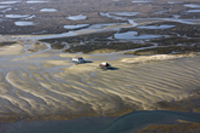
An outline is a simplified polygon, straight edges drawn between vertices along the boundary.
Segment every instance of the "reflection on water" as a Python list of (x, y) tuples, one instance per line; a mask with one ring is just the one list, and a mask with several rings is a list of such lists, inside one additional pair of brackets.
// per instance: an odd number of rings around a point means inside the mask
[(144, 3), (151, 3), (153, 1), (147, 1), (139, 0), (141, 1), (135, 0), (131, 2), (134, 3), (139, 3), (137, 4)]
[(139, 26), (135, 28), (146, 29), (167, 29), (175, 27), (174, 25), (162, 25), (158, 26), (151, 25), (147, 26)]
[(14, 14), (6, 14), (5, 17), (8, 18), (26, 18), (31, 16), (27, 14), (28, 15), (24, 15)]
[(70, 16), (66, 18), (73, 21), (82, 20), (83, 20), (87, 18), (87, 16), (84, 16), (82, 14), (75, 16)]
[(44, 8), (39, 11), (43, 12), (56, 12), (57, 10), (53, 8)]
[(184, 6), (192, 8), (200, 8), (200, 5), (194, 4), (185, 4)]
[(195, 9), (197, 10), (192, 10), (186, 11), (189, 13), (199, 13), (200, 11), (200, 9)]
[(16, 24), (14, 25), (19, 26), (33, 26), (37, 24), (37, 23), (32, 22), (28, 21), (19, 21), (14, 23)]
[(9, 7), (10, 6), (0, 6), (0, 10), (1, 9)]
[(144, 111), (140, 112), (137, 112), (133, 113), (123, 116), (116, 120), (101, 133), (119, 133), (124, 132), (131, 133), (134, 131), (144, 127), (145, 126), (152, 124), (165, 124), (176, 123), (174, 122), (178, 119), (189, 121), (196, 122), (200, 123), (200, 114), (198, 113), (187, 113), (168, 111)]
[[(147, 24), (152, 24), (154, 22), (160, 22), (167, 21), (180, 23), (187, 24), (195, 25), (199, 25), (200, 23), (199, 24), (200, 19), (196, 18), (198, 19), (179, 19), (180, 15), (173, 15), (173, 18), (136, 18), (130, 19), (132, 18), (128, 18), (125, 16), (119, 16), (112, 12), (101, 12), (99, 13), (102, 17), (103, 16), (114, 19), (119, 20), (126, 20), (131, 24), (133, 24), (133, 27), (137, 25), (141, 25), (142, 23), (142, 26), (144, 22)], [(198, 11), (197, 9), (195, 12)], [(155, 11), (154, 13), (156, 13)], [(139, 12), (138, 14), (140, 14)]]
[(22, 2), (20, 1), (2, 1), (4, 2), (0, 2), (0, 4), (14, 4)]
[(89, 24), (79, 24), (75, 25), (64, 25), (64, 28), (70, 30), (72, 30), (82, 28), (89, 26)]
[(120, 16), (124, 16), (129, 17), (134, 16), (140, 13), (136, 12), (109, 12), (112, 14)]
[(184, 2), (180, 1), (169, 1), (168, 4), (182, 4)]
[(50, 1), (28, 1), (25, 3), (31, 4), (35, 4), (44, 3), (48, 3)]
[(118, 33), (114, 34), (114, 38), (116, 39), (123, 40), (140, 40), (145, 39), (145, 40), (158, 38), (162, 38), (164, 36), (158, 35), (150, 35), (146, 34), (142, 35), (137, 35), (138, 33), (134, 31), (127, 31), (129, 32), (122, 33)]

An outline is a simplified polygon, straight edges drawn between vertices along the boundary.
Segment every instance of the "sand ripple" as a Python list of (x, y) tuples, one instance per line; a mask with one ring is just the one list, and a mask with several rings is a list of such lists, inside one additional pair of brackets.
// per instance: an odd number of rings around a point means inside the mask
[[(118, 70), (102, 71), (97, 68), (99, 62), (79, 65), (73, 65), (70, 67), (59, 68), (58, 66), (65, 65), (71, 61), (64, 62), (60, 61), (58, 64), (55, 59), (55, 64), (51, 61), (43, 62), (41, 66), (33, 68), (29, 66), (25, 66), (8, 71), (5, 76), (1, 73), (1, 83), (0, 95), (1, 101), (5, 104), (1, 104), (0, 111), (4, 113), (27, 115), (29, 116), (61, 114), (80, 114), (92, 111), (99, 115), (109, 115), (118, 113), (122, 109), (126, 108), (137, 109), (155, 109), (154, 103), (164, 100), (177, 100), (189, 97), (191, 91), (195, 90), (199, 86), (200, 70), (199, 66), (200, 62), (199, 56), (191, 58), (171, 60), (141, 64), (125, 64), (118, 61), (112, 61), (113, 65), (118, 67)], [(55, 68), (60, 70), (60, 72), (53, 71)]]
[[(122, 114), (135, 110), (133, 109), (144, 110), (149, 110), (157, 108), (155, 103), (164, 100), (168, 101), (184, 99), (192, 95), (191, 92), (199, 88), (200, 80), (200, 59), (197, 54), (179, 55), (171, 55), (145, 56), (130, 58), (125, 58), (118, 60), (112, 60), (109, 62), (113, 66), (119, 68), (116, 70), (109, 70), (105, 71), (98, 69), (98, 64), (102, 62), (106, 57), (99, 55), (83, 55), (86, 59), (93, 58), (93, 63), (89, 63), (77, 65), (71, 63), (70, 58), (77, 55), (71, 54), (61, 54), (58, 52), (45, 50), (49, 48), (39, 43), (33, 43), (32, 47), (36, 45), (38, 49), (42, 48), (42, 52), (35, 52), (38, 54), (31, 54), (29, 50), (26, 57), (26, 53), (18, 53), (19, 57), (5, 61), (1, 61), (0, 78), (0, 101), (1, 99), (0, 111), (2, 116), (14, 115), (20, 118), (25, 118), (47, 116), (56, 115), (76, 116), (81, 115), (115, 115)], [(105, 56), (110, 56), (109, 54)]]

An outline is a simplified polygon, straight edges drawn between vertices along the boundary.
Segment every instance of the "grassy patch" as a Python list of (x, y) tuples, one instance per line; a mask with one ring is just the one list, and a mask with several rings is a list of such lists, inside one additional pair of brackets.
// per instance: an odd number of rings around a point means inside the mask
[(14, 42), (0, 42), (0, 47), (7, 46), (9, 46), (15, 44), (17, 42), (12, 41)]
[(113, 51), (118, 51), (132, 49), (136, 48), (145, 47), (152, 46), (152, 44), (137, 44), (130, 42), (89, 42), (89, 44), (85, 45), (72, 46), (68, 49), (62, 51), (65, 52), (75, 53), (78, 52), (89, 53), (94, 51), (99, 50), (105, 49)]
[(125, 54), (143, 55), (150, 55), (159, 54), (163, 54), (178, 53), (176, 54), (181, 53), (196, 52), (200, 52), (200, 46), (196, 45), (194, 46), (174, 46), (158, 47), (150, 48), (134, 51), (132, 51), (124, 53)]

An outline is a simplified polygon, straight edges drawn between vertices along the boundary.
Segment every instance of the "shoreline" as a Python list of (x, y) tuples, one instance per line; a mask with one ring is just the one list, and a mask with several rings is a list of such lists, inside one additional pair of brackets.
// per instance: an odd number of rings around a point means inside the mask
[[(195, 127), (199, 127), (200, 123), (199, 119), (200, 117), (200, 113), (188, 112), (171, 111), (161, 110), (153, 110), (149, 111), (137, 111), (121, 116), (117, 117), (111, 116), (100, 116), (86, 117), (82, 117), (77, 119), (69, 120), (52, 120), (46, 121), (42, 120), (36, 121), (38, 120), (28, 121), (22, 120), (12, 123), (0, 123), (1, 128), (0, 133), (6, 133), (10, 132), (14, 133), (19, 131), (24, 132), (36, 133), (37, 132), (47, 132), (51, 133), (55, 132), (55, 128), (61, 132), (80, 132), (85, 133), (89, 132), (104, 133), (108, 133), (113, 132), (120, 133), (121, 130), (128, 132), (134, 133), (157, 131), (170, 130), (174, 128), (175, 132), (185, 130), (189, 128), (199, 132), (200, 129)], [(185, 128), (181, 127), (185, 125)]]

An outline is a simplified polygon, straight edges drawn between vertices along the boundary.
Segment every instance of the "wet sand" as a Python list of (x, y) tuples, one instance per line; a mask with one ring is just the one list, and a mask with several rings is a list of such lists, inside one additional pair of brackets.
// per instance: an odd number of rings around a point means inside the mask
[[(66, 120), (69, 125), (75, 121), (79, 123), (84, 122), (83, 117), (92, 121), (86, 124), (86, 128), (101, 118), (102, 126), (94, 125), (98, 129), (84, 130), (94, 132), (98, 130), (104, 132), (135, 132), (136, 128), (142, 132), (154, 131), (161, 132), (165, 129), (169, 129), (184, 126), (186, 132), (191, 128), (195, 128), (200, 125), (198, 119), (200, 110), (198, 105), (199, 99), (200, 68), (199, 39), (199, 14), (192, 9), (200, 4), (197, 0), (167, 1), (168, 0), (158, 1), (154, 0), (150, 1), (135, 2), (131, 1), (109, 1), (105, 0), (96, 2), (88, 0), (83, 2), (78, 0), (74, 1), (65, 1), (61, 0), (55, 1), (50, 0), (46, 1), (24, 1), (0, 2), (1, 13), (0, 42), (0, 99), (2, 104), (0, 106), (0, 123), (9, 123), (14, 122), (14, 128), (8, 130), (11, 125), (1, 124), (2, 128), (2, 132), (10, 132), (15, 130), (16, 125), (25, 125), (43, 123), (44, 125), (54, 120), (55, 124), (60, 121)], [(71, 58), (77, 56), (83, 56), (89, 63), (81, 64), (73, 64)], [(107, 61), (112, 65), (113, 69), (107, 70), (101, 70), (98, 66), (102, 61)], [(140, 120), (140, 128), (130, 124), (127, 125), (119, 124), (121, 120), (127, 122), (127, 120), (136, 123)], [(153, 112), (151, 122), (147, 122), (143, 119), (145, 115), (147, 110), (147, 116)], [(186, 112), (185, 114), (167, 111), (162, 113), (152, 110), (169, 110)], [(133, 117), (126, 119), (126, 115), (133, 112), (140, 117)], [(160, 116), (167, 116), (174, 121), (168, 122), (168, 117), (159, 120)], [(80, 132), (80, 130), (69, 129), (68, 131)], [(171, 124), (171, 126), (153, 124), (167, 124)], [(187, 4), (195, 4), (189, 7), (184, 5)], [(196, 112), (191, 114), (187, 112)], [(182, 122), (188, 120), (187, 123)]]
[[(120, 116), (134, 111), (135, 110), (153, 110), (159, 107), (155, 104), (161, 101), (175, 101), (185, 99), (193, 96), (192, 92), (194, 92), (199, 86), (199, 79), (200, 75), (199, 66), (200, 60), (198, 54), (188, 54), (184, 56), (176, 55), (162, 55), (152, 56), (134, 57), (131, 55), (124, 55), (123, 52), (104, 54), (76, 54), (62, 53), (58, 51), (51, 50), (44, 44), (40, 42), (35, 42), (26, 53), (23, 49), (25, 47), (21, 44), (15, 44), (11, 46), (0, 47), (2, 50), (7, 48), (11, 54), (8, 56), (8, 52), (2, 53), (1, 56), (5, 55), (11, 58), (6, 58), (1, 61), (1, 85), (1, 101), (5, 104), (2, 104), (0, 109), (2, 113), (0, 119), (3, 122), (15, 121), (20, 119), (29, 120), (52, 120), (71, 119), (78, 118), (82, 116)], [(92, 63), (80, 64), (76, 65), (71, 63), (71, 58), (75, 56), (82, 56), (87, 60), (92, 61)], [(104, 71), (99, 69), (98, 65), (106, 59), (117, 70), (110, 70)], [(20, 49), (12, 49), (14, 46)]]

